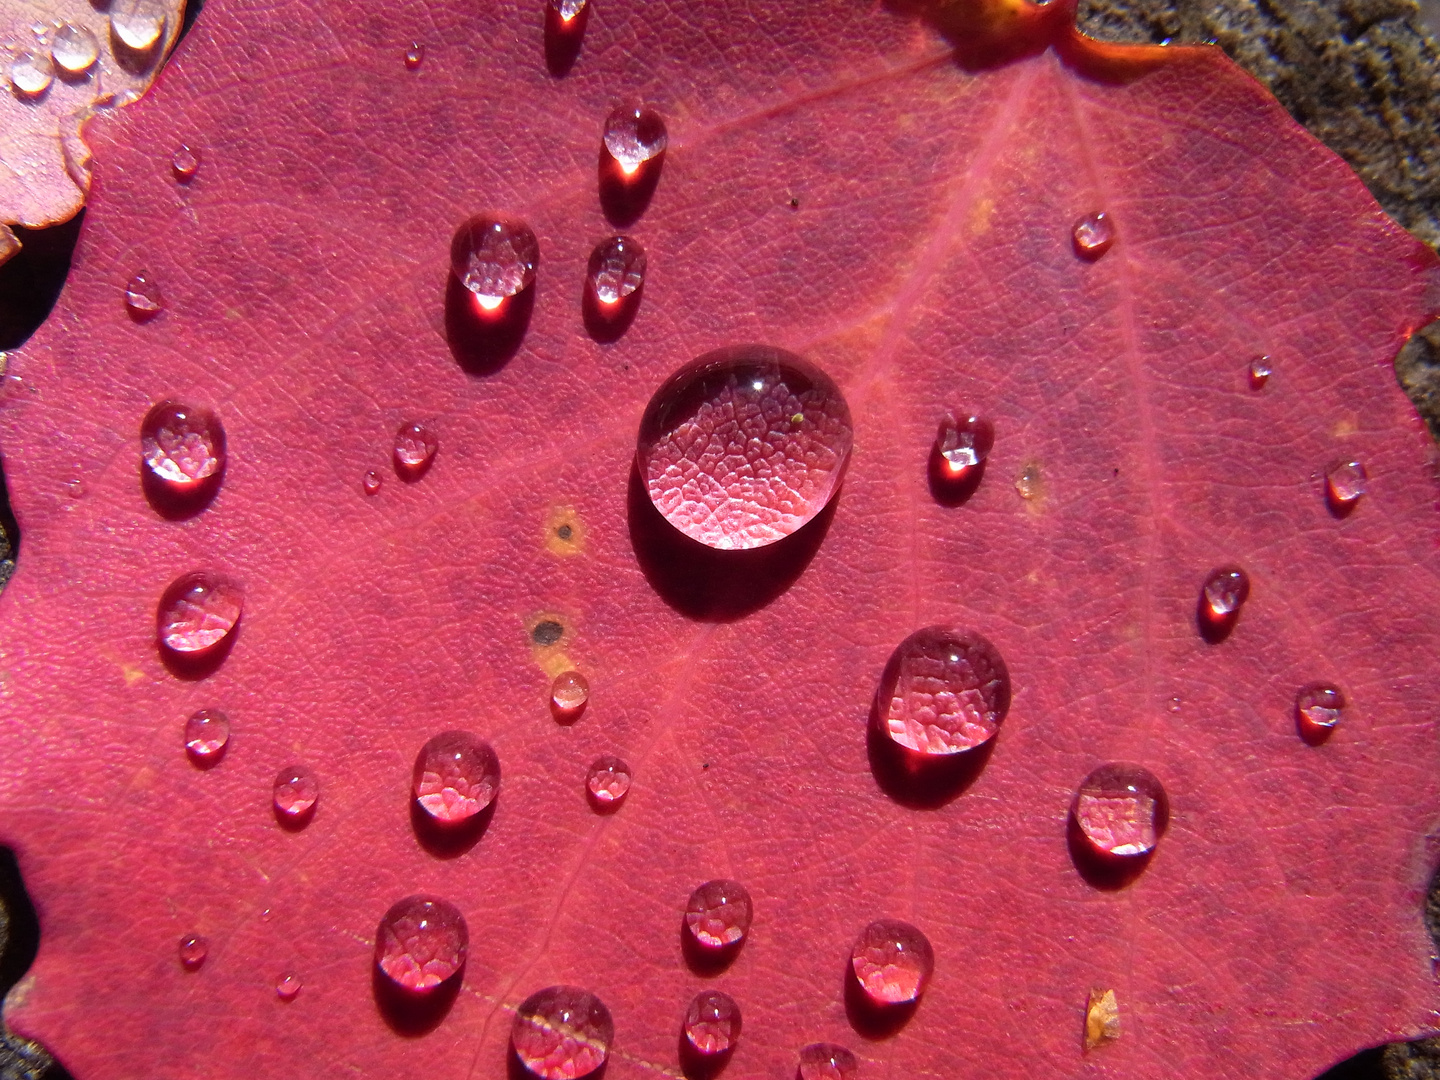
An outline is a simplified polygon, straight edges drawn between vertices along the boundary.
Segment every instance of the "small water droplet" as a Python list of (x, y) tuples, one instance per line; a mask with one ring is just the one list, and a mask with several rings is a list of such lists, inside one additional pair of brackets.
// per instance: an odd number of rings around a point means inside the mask
[(208, 942), (204, 937), (192, 934), (182, 938), (179, 944), (179, 958), (182, 965), (186, 970), (193, 971), (198, 970), (204, 963), (208, 954)]
[(641, 166), (663, 154), (668, 144), (668, 135), (663, 118), (654, 109), (644, 105), (627, 104), (615, 108), (608, 116), (604, 126), (603, 139), (605, 147), (624, 175), (631, 176), (638, 172)]
[(1024, 465), (1020, 474), (1015, 482), (1015, 488), (1019, 496), (1026, 501), (1036, 501), (1043, 495), (1043, 480), (1040, 466), (1036, 463), (1031, 462)]
[(56, 30), (51, 42), (51, 55), (56, 65), (69, 75), (79, 75), (88, 70), (98, 58), (99, 44), (94, 34), (85, 27), (64, 21)]
[(1340, 720), (1346, 703), (1341, 689), (1331, 684), (1313, 683), (1303, 687), (1297, 692), (1295, 704), (1296, 716), (1301, 735), (1309, 741), (1323, 741)]
[(844, 1047), (827, 1043), (813, 1043), (800, 1050), (797, 1080), (851, 1080), (857, 1070), (857, 1061), (853, 1053)]
[(1073, 243), (1077, 255), (1091, 261), (1097, 260), (1109, 250), (1115, 240), (1115, 229), (1112, 221), (1105, 212), (1097, 212), (1081, 218), (1073, 225)]
[(171, 160), (171, 168), (178, 181), (185, 182), (189, 181), (197, 172), (200, 164), (200, 154), (185, 144), (181, 144), (175, 151)]
[(1101, 855), (1128, 858), (1146, 855), (1154, 849), (1168, 821), (1168, 802), (1160, 781), (1145, 768), (1128, 763), (1109, 763), (1098, 768), (1088, 775), (1077, 790), (1072, 807), (1074, 821), (1089, 844)]
[(10, 68), (10, 79), (15, 89), (21, 94), (27, 96), (37, 96), (46, 90), (52, 82), (54, 74), (54, 67), (49, 56), (34, 50), (27, 50), (18, 53), (12, 60)]
[(380, 922), (376, 933), (375, 963), (382, 974), (404, 991), (423, 993), (433, 990), (457, 974), (464, 967), (468, 950), (468, 929), (464, 917), (456, 907), (445, 900), (430, 896), (414, 895), (405, 898), (392, 905)]
[(451, 245), (451, 265), (453, 274), (475, 297), (476, 303), (483, 312), (496, 311), (504, 302), (532, 285), (539, 259), (539, 245), (534, 233), (524, 222), (501, 218), (488, 214), (477, 214), (465, 222), (456, 233)]
[(301, 991), (303, 985), (300, 979), (292, 973), (285, 973), (277, 982), (275, 989), (277, 995), (281, 1001), (288, 1002), (293, 1001)]
[(686, 1011), (682, 1030), (689, 1050), (703, 1058), (714, 1059), (732, 1054), (741, 1031), (742, 1019), (738, 1004), (728, 995), (718, 991), (708, 990), (695, 995)]
[(870, 1004), (875, 1007), (902, 1005), (918, 1001), (933, 974), (934, 958), (930, 942), (918, 928), (900, 920), (882, 919), (869, 924), (858, 937), (852, 949), (851, 968), (861, 990)]
[(517, 1009), (511, 1032), (511, 1044), (519, 1063), (540, 1080), (579, 1080), (594, 1073), (605, 1064), (614, 1034), (613, 1022), (609, 1011), (600, 999), (582, 988), (561, 985), (543, 989), (527, 997)]
[(1264, 388), (1273, 372), (1271, 361), (1269, 355), (1261, 355), (1252, 360), (1248, 369), (1248, 376), (1250, 388), (1256, 392)]
[(685, 915), (685, 925), (696, 944), (709, 952), (727, 951), (739, 948), (748, 933), (753, 916), (753, 904), (747, 890), (737, 882), (725, 879), (715, 879), (704, 883), (694, 890), (688, 900)]
[(219, 762), (226, 750), (230, 733), (230, 724), (226, 714), (214, 709), (200, 709), (187, 719), (184, 731), (185, 748), (190, 758), (197, 766), (208, 767)]
[(935, 448), (949, 477), (958, 478), (970, 469), (986, 460), (994, 441), (994, 428), (991, 422), (978, 416), (947, 411), (941, 419), (936, 438)]
[(414, 70), (420, 67), (424, 58), (424, 47), (419, 41), (413, 42), (405, 54), (404, 60), (406, 68), (410, 70)]
[(550, 702), (552, 713), (557, 721), (564, 723), (572, 723), (579, 717), (588, 704), (589, 692), (589, 683), (580, 672), (572, 670), (561, 673), (552, 682)]
[(395, 436), (393, 455), (395, 469), (400, 478), (408, 481), (418, 479), (427, 471), (432, 463), (438, 447), (438, 441), (431, 431), (418, 422), (408, 422), (400, 427)]
[(1368, 476), (1362, 463), (1355, 460), (1341, 460), (1329, 465), (1325, 474), (1327, 503), (1334, 514), (1342, 516), (1351, 511), (1367, 490)]
[(898, 745), (923, 755), (951, 755), (978, 748), (996, 735), (1010, 704), (1011, 688), (1007, 667), (995, 646), (978, 633), (942, 626), (931, 626), (912, 633), (894, 650), (881, 679), (877, 701), (882, 730)]
[(137, 52), (145, 52), (155, 45), (161, 36), (166, 24), (166, 13), (164, 4), (159, 0), (113, 0), (110, 9), (111, 32), (128, 48)]
[(1202, 591), (1202, 611), (1213, 621), (1234, 620), (1249, 595), (1249, 578), (1245, 571), (1237, 567), (1223, 567), (1212, 571), (1205, 581)]
[(593, 808), (603, 812), (617, 809), (626, 797), (631, 786), (633, 774), (628, 764), (618, 757), (607, 755), (599, 758), (590, 766), (586, 781), (587, 795)]
[(498, 759), (490, 745), (469, 732), (452, 730), (434, 736), (421, 749), (413, 766), (412, 791), (414, 799), (433, 821), (442, 826), (453, 826), (465, 823), (490, 805), (497, 795), (500, 782), (500, 767)]
[(587, 4), (587, 0), (549, 0), (548, 7), (564, 25), (571, 23), (581, 14)]
[(378, 471), (373, 469), (367, 471), (362, 478), (362, 488), (365, 494), (371, 496), (375, 495), (381, 489), (383, 481), (383, 475)]
[(850, 458), (853, 435), (850, 413), (841, 391), (823, 371), (792, 353), (766, 346), (741, 346), (708, 352), (670, 377), (654, 394), (641, 420), (637, 448), (639, 471), (653, 505), (674, 528), (709, 548), (740, 551), (770, 545), (798, 531), (824, 509), (838, 489)]
[(168, 649), (182, 655), (197, 656), (218, 647), (233, 630), (240, 619), (243, 606), (243, 595), (238, 585), (221, 576), (202, 571), (189, 573), (177, 578), (163, 593), (157, 608), (157, 629), (160, 642)]
[(636, 293), (642, 287), (647, 266), (647, 256), (642, 246), (630, 237), (614, 236), (598, 244), (593, 250), (588, 263), (587, 281), (601, 305), (613, 306)]
[(187, 496), (204, 486), (223, 471), (226, 460), (226, 442), (222, 424), (212, 411), (167, 399), (155, 405), (146, 414), (140, 430), (142, 458), (152, 478), (172, 495)]
[(314, 774), (304, 767), (291, 765), (280, 770), (275, 779), (273, 787), (273, 803), (278, 819), (287, 826), (299, 827), (307, 823), (313, 815), (319, 794), (319, 784)]
[(161, 311), (165, 305), (164, 297), (158, 286), (144, 270), (135, 274), (127, 284), (125, 291), (125, 302), (131, 313), (138, 318), (150, 317)]

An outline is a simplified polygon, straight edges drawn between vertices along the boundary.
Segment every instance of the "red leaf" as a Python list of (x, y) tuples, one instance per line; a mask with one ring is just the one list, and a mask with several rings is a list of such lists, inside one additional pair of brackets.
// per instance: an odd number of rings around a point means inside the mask
[[(549, 74), (539, 4), (210, 6), (151, 97), (104, 130), (90, 218), (61, 308), (13, 364), (2, 432), (26, 549), (4, 600), (3, 836), (17, 847), (44, 926), (40, 958), (9, 1013), (81, 1077), (500, 1076), (515, 1006), (551, 983), (592, 989), (614, 1015), (613, 1078), (677, 1069), (684, 1010), (702, 988), (733, 996), (745, 1023), (728, 1075), (790, 1076), (807, 1042), (848, 1044), (865, 1078), (886, 1075), (1309, 1075), (1364, 1044), (1425, 1029), (1437, 1001), (1419, 912), (1437, 809), (1435, 512), (1426, 439), (1387, 362), (1434, 307), (1435, 259), (1381, 215), (1356, 178), (1213, 49), (1109, 50), (1069, 37), (1000, 42), (1016, 61), (969, 71), (922, 22), (868, 5), (611, 3), (596, 6), (569, 76)], [(698, 553), (664, 531), (632, 471), (640, 414), (665, 377), (703, 352), (751, 340), (797, 352), (840, 383), (854, 419), (854, 454), (838, 501), (788, 552)], [(866, 718), (893, 647), (932, 623), (966, 627), (999, 649), (1014, 689), (1004, 726), (966, 788), (920, 799), (867, 757)], [(541, 242), (532, 312), (512, 354), (464, 352), (445, 311), (452, 231), (479, 210), (526, 220)], [(375, 926), (394, 902), (417, 892), (454, 902), (469, 922), (469, 959), (454, 1007), (422, 1038), (396, 1034), (372, 992)], [(1067, 849), (1067, 811), (1080, 780), (1113, 759), (1143, 765), (1166, 786), (1171, 821), (1148, 867), (1120, 889), (1090, 883)], [(409, 813), (412, 764), (426, 739), (451, 728), (475, 731), (500, 756), (501, 794), (473, 845), (422, 845)], [(214, 407), (228, 436), (223, 483), (194, 516), (157, 514), (138, 481), (140, 421), (165, 398)], [(856, 935), (877, 918), (915, 924), (934, 946), (935, 974), (915, 1015), (893, 1038), (870, 1040), (847, 1021), (843, 976)], [(169, 582), (195, 568), (231, 577), (245, 590), (239, 638), (201, 680), (173, 674), (156, 649), (156, 602)], [(668, 120), (670, 143), (649, 208), (622, 230), (606, 220), (596, 188), (600, 124), (616, 102), (649, 99)], [(610, 342), (586, 332), (581, 285), (592, 246), (623, 230), (648, 251), (649, 273), (632, 326)], [(750, 937), (722, 975), (693, 972), (680, 945), (686, 897), (714, 877), (740, 881), (754, 900)], [(980, 485), (958, 506), (931, 497), (925, 467), (944, 410), (993, 420), (995, 441)], [(1251, 594), (1228, 638), (1207, 642), (1195, 622), (1202, 582), (1230, 564), (1248, 572)], [(311, 769), (321, 793), (308, 826), (282, 829), (270, 807), (272, 778), (289, 765)], [(1296, 734), (1295, 691), (1333, 681), (1348, 703), (1330, 739), (1312, 746)], [(202, 707), (227, 713), (234, 733), (219, 765), (198, 769), (183, 751), (184, 718)], [(585, 800), (586, 768), (603, 753), (628, 761), (634, 782), (618, 812), (597, 815)], [(402, 484), (389, 463), (395, 431), (414, 420), (439, 441), (431, 467)], [(1362, 461), (1370, 488), (1347, 517), (1326, 508), (1322, 469), (1339, 458)], [(550, 680), (572, 666), (589, 678), (590, 704), (573, 725), (551, 718)], [(122, 289), (144, 267), (169, 303), (145, 324), (126, 314)], [(1071, 225), (1103, 209), (1116, 231), (1108, 254), (1077, 258)], [(168, 162), (179, 142), (203, 151), (195, 178), (177, 185)], [(204, 965), (186, 971), (177, 948), (190, 933), (209, 939)], [(1246, 375), (1258, 353), (1275, 369), (1262, 391)], [(304, 985), (289, 1003), (275, 989), (286, 973)], [(373, 498), (361, 491), (369, 469), (389, 474)]]

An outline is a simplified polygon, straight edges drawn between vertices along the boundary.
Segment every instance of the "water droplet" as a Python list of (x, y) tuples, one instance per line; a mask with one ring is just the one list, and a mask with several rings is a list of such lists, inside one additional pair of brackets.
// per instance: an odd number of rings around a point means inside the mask
[(243, 606), (243, 596), (239, 586), (225, 578), (206, 572), (192, 572), (177, 578), (163, 593), (157, 609), (157, 628), (160, 642), (168, 649), (178, 654), (196, 656), (216, 648), (232, 631), (240, 619)]
[(381, 489), (383, 481), (383, 475), (378, 471), (373, 469), (367, 471), (362, 478), (362, 488), (365, 494), (373, 496)]
[(844, 1047), (827, 1043), (814, 1043), (803, 1048), (799, 1055), (798, 1080), (850, 1080), (857, 1070), (857, 1061), (853, 1053)]
[(1043, 495), (1043, 480), (1040, 466), (1036, 463), (1031, 462), (1024, 465), (1020, 474), (1014, 483), (1018, 496), (1027, 501), (1036, 501)]
[(1076, 253), (1083, 258), (1093, 261), (1097, 260), (1109, 250), (1115, 240), (1115, 231), (1113, 223), (1106, 213), (1098, 212), (1081, 218), (1073, 225), (1073, 242)]
[(688, 900), (685, 915), (685, 925), (695, 943), (705, 950), (715, 952), (739, 948), (748, 933), (753, 916), (753, 905), (747, 890), (737, 882), (724, 879), (716, 879), (704, 883), (694, 890)]
[(226, 444), (224, 430), (217, 416), (208, 409), (195, 407), (167, 399), (155, 405), (146, 414), (141, 427), (142, 458), (152, 477), (171, 494), (183, 496), (192, 493), (220, 474), (226, 463)]
[(914, 926), (899, 920), (881, 919), (867, 925), (852, 947), (851, 968), (860, 988), (872, 1006), (894, 1006), (918, 1001), (933, 974), (934, 960), (932, 947), (923, 933)]
[(587, 795), (593, 807), (602, 811), (617, 809), (626, 797), (631, 786), (633, 774), (628, 764), (618, 757), (608, 755), (598, 758), (590, 767), (586, 778)]
[(659, 113), (647, 106), (630, 104), (617, 107), (609, 115), (605, 123), (603, 137), (605, 147), (625, 176), (635, 175), (642, 165), (664, 153), (668, 144), (668, 136), (665, 123)]
[(1202, 610), (1213, 621), (1234, 620), (1248, 597), (1249, 589), (1249, 578), (1245, 571), (1237, 567), (1223, 567), (1212, 571), (1205, 581), (1202, 592)]
[(1352, 510), (1360, 498), (1366, 493), (1368, 476), (1363, 464), (1358, 461), (1348, 460), (1334, 462), (1326, 470), (1326, 494), (1327, 502), (1333, 512), (1340, 516)]
[(129, 49), (139, 52), (145, 52), (155, 45), (163, 32), (166, 22), (165, 6), (160, 0), (114, 0), (110, 8), (111, 32)]
[(414, 70), (420, 67), (424, 58), (424, 48), (422, 44), (418, 42), (413, 42), (405, 54), (404, 61), (407, 69)]
[(179, 958), (182, 965), (186, 970), (193, 971), (198, 970), (206, 960), (208, 953), (208, 941), (203, 937), (191, 934), (182, 938), (179, 944)]
[(53, 80), (54, 68), (49, 57), (38, 51), (28, 50), (17, 54), (11, 62), (10, 73), (11, 82), (16, 90), (23, 95), (30, 96), (38, 95), (47, 89)]
[(1301, 733), (1308, 740), (1319, 741), (1326, 737), (1339, 721), (1346, 703), (1342, 691), (1332, 684), (1314, 683), (1302, 687), (1297, 693), (1295, 705), (1296, 717)]
[(549, 0), (549, 8), (563, 24), (571, 23), (580, 15), (587, 5), (587, 0)]
[(456, 907), (443, 899), (415, 894), (400, 900), (390, 908), (380, 922), (376, 933), (375, 962), (381, 972), (403, 990), (421, 993), (432, 990), (456, 975), (464, 966), (468, 949), (468, 929), (464, 917)]
[(741, 1031), (742, 1022), (739, 1006), (731, 997), (719, 991), (707, 990), (695, 995), (686, 1012), (683, 1024), (683, 1034), (689, 1049), (704, 1058), (715, 1058), (732, 1053)]
[(595, 247), (589, 259), (587, 281), (601, 305), (612, 306), (636, 293), (642, 287), (647, 265), (647, 256), (642, 246), (630, 237), (616, 236), (603, 241)]
[(1085, 839), (1099, 854), (1124, 858), (1146, 855), (1154, 849), (1168, 821), (1168, 803), (1162, 785), (1154, 775), (1139, 766), (1122, 763), (1110, 763), (1095, 769), (1080, 785), (1073, 802), (1072, 815)]
[(178, 181), (185, 182), (189, 181), (197, 172), (200, 164), (199, 153), (182, 143), (172, 155), (171, 164), (172, 170)]
[(275, 779), (273, 789), (273, 805), (278, 818), (284, 825), (297, 827), (306, 824), (313, 814), (319, 795), (319, 784), (315, 776), (306, 768), (292, 765), (280, 770)]
[(952, 755), (973, 749), (994, 738), (1009, 708), (1011, 688), (1007, 667), (995, 646), (978, 633), (934, 625), (912, 633), (894, 650), (881, 679), (877, 701), (882, 730), (898, 745), (923, 755)]
[(511, 1045), (518, 1060), (530, 1073), (542, 1080), (577, 1080), (590, 1075), (605, 1064), (615, 1029), (610, 1012), (599, 998), (585, 990), (570, 986), (552, 986), (530, 995), (517, 1009), (511, 1032)]
[(141, 318), (153, 316), (164, 308), (165, 300), (159, 288), (146, 272), (142, 271), (135, 274), (127, 284), (125, 291), (125, 302), (132, 315)]
[(736, 550), (764, 547), (794, 533), (817, 516), (838, 490), (850, 457), (853, 434), (849, 409), (838, 387), (823, 371), (797, 356), (773, 347), (753, 345), (727, 348), (705, 354), (670, 377), (654, 394), (643, 415), (638, 438), (638, 467), (651, 501), (663, 517), (680, 532), (713, 549)]
[(285, 973), (277, 982), (275, 989), (277, 995), (281, 1001), (288, 1002), (293, 1001), (301, 991), (303, 985), (300, 979), (292, 973)]
[(51, 54), (55, 64), (68, 74), (78, 75), (88, 70), (98, 58), (99, 44), (94, 34), (88, 28), (64, 21), (55, 32), (51, 42)]
[(994, 428), (991, 422), (978, 416), (959, 414), (948, 410), (941, 419), (934, 448), (941, 459), (942, 466), (950, 478), (959, 478), (969, 469), (985, 461), (994, 443)]
[(561, 673), (554, 679), (551, 689), (551, 710), (556, 720), (565, 723), (575, 722), (588, 705), (589, 689), (588, 682), (580, 672), (572, 670)]
[(1269, 355), (1261, 355), (1251, 361), (1248, 370), (1249, 385), (1252, 390), (1258, 391), (1264, 388), (1273, 371)]
[(418, 753), (413, 770), (412, 791), (417, 804), (439, 825), (452, 826), (464, 823), (489, 806), (497, 795), (500, 782), (500, 762), (489, 744), (467, 731), (446, 731), (430, 739)]
[(395, 436), (393, 455), (395, 470), (403, 480), (416, 480), (429, 469), (438, 447), (437, 440), (431, 431), (417, 421), (401, 425)]
[(463, 286), (475, 295), (476, 302), (482, 311), (495, 311), (507, 300), (531, 286), (534, 281), (539, 258), (538, 242), (533, 232), (524, 222), (500, 218), (487, 214), (477, 214), (464, 223), (456, 233), (451, 246), (451, 270)]
[(187, 719), (184, 731), (184, 740), (187, 753), (196, 765), (207, 767), (217, 763), (224, 755), (230, 734), (230, 724), (225, 714), (216, 709), (200, 709)]

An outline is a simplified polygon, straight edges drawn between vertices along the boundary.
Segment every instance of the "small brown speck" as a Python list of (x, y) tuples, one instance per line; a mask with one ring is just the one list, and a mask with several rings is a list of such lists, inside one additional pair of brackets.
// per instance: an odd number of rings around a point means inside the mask
[(1085, 1022), (1085, 1048), (1089, 1050), (1118, 1039), (1121, 1033), (1117, 999), (1114, 989), (1105, 989), (1091, 988)]
[(569, 524), (563, 524), (556, 528), (556, 536), (561, 540), (567, 542), (571, 540), (573, 533), (573, 527)]
[(560, 622), (553, 620), (542, 620), (535, 625), (531, 632), (532, 640), (536, 645), (549, 646), (556, 644), (562, 637), (564, 633), (564, 627)]

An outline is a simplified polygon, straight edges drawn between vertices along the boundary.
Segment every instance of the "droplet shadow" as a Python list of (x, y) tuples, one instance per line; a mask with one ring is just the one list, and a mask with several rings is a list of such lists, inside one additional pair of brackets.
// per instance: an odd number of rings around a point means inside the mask
[(546, 4), (544, 34), (544, 47), (547, 69), (553, 77), (562, 78), (570, 72), (581, 50), (590, 14), (590, 4), (587, 3), (572, 20), (567, 23), (552, 4)]
[(228, 634), (212, 647), (197, 653), (181, 653), (170, 648), (164, 642), (157, 639), (157, 646), (162, 662), (173, 677), (186, 681), (199, 681), (211, 675), (222, 665), (233, 649), (242, 629), (242, 620), (237, 620)]
[(682, 955), (691, 972), (697, 976), (709, 978), (722, 974), (732, 966), (739, 954), (744, 943), (743, 939), (718, 949), (705, 946), (698, 942), (682, 917), (680, 928), (680, 944)]
[(126, 44), (112, 28), (110, 35), (113, 56), (118, 65), (128, 73), (137, 76), (144, 75), (153, 67), (159, 56), (168, 26), (168, 21), (162, 27), (154, 43), (144, 49), (136, 49)]
[(919, 1000), (903, 1003), (883, 1004), (873, 1001), (865, 992), (855, 975), (851, 963), (847, 960), (843, 977), (844, 987), (844, 1002), (847, 1019), (853, 1029), (863, 1038), (874, 1041), (881, 1041), (895, 1036), (906, 1026), (918, 1009)]
[(498, 795), (483, 809), (464, 821), (453, 825), (445, 825), (436, 821), (413, 797), (409, 799), (409, 810), (412, 827), (419, 843), (432, 856), (442, 859), (453, 859), (468, 853), (485, 834), (494, 815), (499, 799)]
[(603, 212), (610, 223), (617, 227), (629, 226), (639, 219), (649, 206), (659, 182), (666, 154), (665, 150), (642, 163), (633, 174), (627, 176), (602, 142), (597, 169), (599, 196)]
[[(1143, 873), (1153, 859), (1155, 848), (1141, 855), (1127, 856), (1110, 855), (1100, 851), (1087, 839), (1072, 810), (1067, 816), (1067, 845), (1073, 865), (1087, 883), (1093, 887), (1105, 891), (1116, 891), (1127, 887)], [(1156, 820), (1156, 837), (1161, 837), (1168, 822), (1168, 810), (1163, 810)]]
[(142, 492), (153, 510), (168, 521), (186, 520), (199, 514), (211, 504), (220, 489), (224, 471), (223, 465), (217, 472), (184, 490), (179, 489), (156, 476), (142, 459), (139, 463)]
[(678, 1057), (682, 1073), (689, 1080), (711, 1080), (722, 1072), (733, 1056), (734, 1045), (719, 1053), (711, 1054), (701, 1054), (686, 1037), (682, 1026), (679, 1038)]
[(210, 771), (219, 765), (228, 752), (228, 742), (218, 750), (209, 754), (196, 753), (187, 746), (186, 751), (187, 758), (194, 767), (202, 771)]
[(284, 831), (292, 833), (298, 833), (306, 829), (316, 816), (319, 802), (318, 799), (305, 810), (297, 814), (290, 814), (284, 811), (272, 801), (271, 808), (277, 822)]
[[(947, 804), (968, 790), (983, 771), (993, 752), (998, 735), (970, 750), (948, 755), (922, 755), (898, 744), (884, 731), (878, 701), (872, 701), (866, 736), (867, 758), (876, 783), (887, 796), (904, 806), (914, 809), (936, 809)], [(996, 711), (1002, 721), (1008, 709), (1008, 699)]]
[(474, 295), (451, 273), (446, 273), (445, 326), (447, 343), (455, 360), (466, 373), (475, 376), (487, 376), (499, 371), (518, 351), (529, 326), (535, 301), (533, 284), (505, 301), (493, 312), (483, 312), (477, 306)]
[(1325, 496), (1326, 505), (1331, 516), (1338, 520), (1344, 520), (1351, 516), (1362, 499), (1357, 498), (1346, 501), (1337, 498), (1327, 482)]
[(399, 1036), (410, 1038), (420, 1037), (434, 1030), (444, 1019), (455, 1002), (462, 984), (465, 967), (463, 963), (458, 970), (443, 982), (427, 991), (413, 991), (405, 989), (383, 974), (378, 965), (372, 966), (372, 990), (377, 1007), (388, 1027)]
[(637, 315), (643, 291), (643, 284), (632, 293), (612, 305), (601, 304), (592, 288), (587, 284), (583, 287), (582, 304), (582, 319), (588, 335), (598, 343), (609, 344), (619, 340), (628, 330)]
[(1203, 592), (1197, 602), (1195, 617), (1197, 629), (1204, 641), (1212, 645), (1222, 643), (1229, 637), (1238, 621), (1240, 607), (1226, 615), (1217, 616), (1209, 606)]
[(1308, 745), (1314, 747), (1321, 746), (1329, 740), (1334, 731), (1334, 727), (1313, 723), (1307, 719), (1304, 713), (1298, 705), (1293, 708), (1293, 713), (1297, 731), (1301, 739)]
[(631, 544), (646, 579), (667, 604), (691, 619), (722, 622), (740, 619), (767, 605), (789, 588), (808, 566), (826, 536), (838, 504), (840, 493), (812, 520), (795, 533), (767, 547), (738, 551), (716, 551), (686, 536), (669, 524), (651, 502), (637, 465), (632, 463), (627, 500), (627, 516)]
[(407, 464), (392, 454), (392, 466), (397, 477), (403, 484), (416, 484), (427, 475), (433, 465), (436, 455), (432, 454), (419, 463), (413, 465)]
[(929, 489), (934, 500), (941, 505), (952, 508), (961, 506), (973, 496), (983, 479), (987, 461), (983, 460), (955, 475), (950, 474), (943, 455), (937, 446), (933, 446), (928, 467), (928, 477)]

